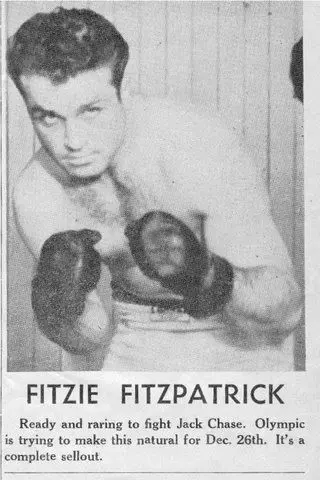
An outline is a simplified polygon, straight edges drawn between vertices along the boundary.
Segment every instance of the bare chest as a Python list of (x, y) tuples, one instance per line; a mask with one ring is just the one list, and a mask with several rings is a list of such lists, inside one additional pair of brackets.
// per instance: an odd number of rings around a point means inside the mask
[(79, 221), (84, 221), (93, 225), (97, 228), (107, 226), (113, 228), (121, 225), (124, 221), (121, 208), (121, 205), (114, 189), (99, 185), (97, 186), (90, 186), (74, 188), (70, 188), (66, 190), (69, 203), (72, 207), (74, 214), (78, 217)]
[(78, 229), (86, 228), (99, 231), (102, 237), (102, 239), (96, 247), (101, 255), (106, 258), (113, 254), (118, 254), (122, 252), (126, 249), (126, 242), (124, 232), (127, 221), (117, 191), (113, 184), (109, 181), (104, 181), (93, 184), (74, 187), (67, 187), (65, 191), (68, 208), (73, 218), (73, 223), (76, 224)]
[[(176, 215), (182, 220), (196, 233), (198, 233), (200, 225), (198, 218), (192, 211), (183, 208), (177, 209), (177, 203), (169, 200), (167, 205), (154, 195), (146, 193), (138, 188), (131, 190), (125, 188), (110, 180), (87, 186), (66, 189), (67, 198), (75, 220), (79, 228), (86, 228), (98, 230), (101, 234), (102, 238), (97, 247), (100, 253), (104, 257), (109, 257), (123, 255), (128, 253), (128, 244), (125, 235), (125, 229), (128, 224), (136, 220), (149, 211), (154, 210), (163, 210)], [(174, 211), (171, 207), (175, 207)]]

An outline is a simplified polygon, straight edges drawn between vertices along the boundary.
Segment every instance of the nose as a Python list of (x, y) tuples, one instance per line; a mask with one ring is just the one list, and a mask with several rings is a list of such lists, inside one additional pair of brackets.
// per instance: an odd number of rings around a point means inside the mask
[(87, 139), (86, 135), (86, 131), (84, 127), (80, 121), (76, 120), (70, 121), (70, 120), (66, 122), (65, 127), (64, 144), (66, 149), (70, 151), (79, 151), (85, 146)]

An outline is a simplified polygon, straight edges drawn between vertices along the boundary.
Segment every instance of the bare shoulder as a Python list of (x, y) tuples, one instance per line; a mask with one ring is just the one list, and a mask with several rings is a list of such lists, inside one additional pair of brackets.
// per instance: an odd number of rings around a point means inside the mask
[(47, 171), (44, 167), (47, 160), (46, 157), (47, 155), (42, 148), (34, 154), (20, 174), (13, 188), (13, 198), (15, 207), (20, 207), (29, 205), (34, 206), (41, 201), (49, 202), (53, 195), (59, 198), (59, 192), (61, 192), (62, 188), (57, 179)]
[(155, 138), (162, 141), (168, 159), (171, 163), (170, 154), (172, 150), (177, 152), (179, 156), (182, 154), (198, 155), (206, 158), (210, 151), (211, 157), (218, 158), (225, 149), (233, 148), (241, 143), (240, 138), (237, 133), (230, 129), (225, 118), (211, 105), (207, 104), (167, 99), (150, 98), (144, 99), (144, 103), (140, 108), (141, 114), (147, 118), (144, 124), (149, 126), (147, 126), (149, 138)]
[(207, 122), (221, 129), (228, 131), (227, 122), (221, 114), (212, 105), (201, 102), (194, 102), (167, 98), (147, 97), (149, 98), (138, 97), (140, 100), (138, 104), (145, 115), (156, 116), (161, 120), (170, 118), (171, 120), (189, 124), (193, 125), (198, 122), (203, 123)]

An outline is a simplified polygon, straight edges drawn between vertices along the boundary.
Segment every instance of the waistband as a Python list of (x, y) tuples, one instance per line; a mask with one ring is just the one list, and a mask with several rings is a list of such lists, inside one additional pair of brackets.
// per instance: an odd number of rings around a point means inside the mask
[(125, 291), (120, 287), (113, 288), (113, 309), (114, 317), (117, 323), (127, 327), (136, 329), (170, 331), (184, 331), (215, 330), (223, 328), (222, 314), (218, 313), (207, 317), (199, 318), (194, 318), (184, 311), (184, 307), (183, 300), (169, 299), (171, 300), (154, 300), (144, 299), (135, 295)]
[(120, 285), (112, 280), (111, 284), (112, 292), (112, 298), (116, 301), (127, 303), (152, 307), (153, 311), (168, 310), (184, 312), (184, 300), (178, 298), (158, 299), (154, 299), (143, 297), (133, 293), (127, 291)]

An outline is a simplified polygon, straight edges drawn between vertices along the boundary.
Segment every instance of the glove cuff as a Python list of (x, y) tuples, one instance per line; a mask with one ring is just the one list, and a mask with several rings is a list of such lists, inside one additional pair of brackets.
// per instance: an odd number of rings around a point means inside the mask
[[(187, 306), (186, 309), (191, 316), (198, 317), (209, 316), (214, 314), (221, 310), (229, 300), (231, 296), (233, 288), (234, 278), (233, 268), (228, 261), (221, 257), (213, 255), (211, 258), (211, 267), (204, 281), (195, 294), (184, 298)], [(212, 280), (210, 282), (210, 271), (214, 272)]]

